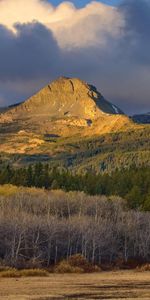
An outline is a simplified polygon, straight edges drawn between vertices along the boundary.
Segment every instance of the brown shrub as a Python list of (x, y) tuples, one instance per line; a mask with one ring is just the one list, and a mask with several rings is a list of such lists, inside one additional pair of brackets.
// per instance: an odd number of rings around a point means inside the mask
[(61, 273), (83, 273), (98, 272), (102, 270), (99, 267), (89, 263), (86, 259), (85, 257), (80, 254), (78, 254), (71, 256), (68, 260), (64, 260), (59, 263), (54, 269), (54, 272)]
[(150, 263), (148, 263), (141, 266), (139, 266), (138, 265), (137, 270), (141, 272), (150, 271)]
[(14, 270), (14, 269), (7, 266), (0, 266), (0, 273), (5, 271)]
[(20, 270), (19, 272), (20, 276), (27, 277), (34, 276), (45, 277), (49, 275), (48, 271), (47, 271), (43, 269), (23, 269), (25, 270)]
[(84, 267), (89, 265), (89, 264), (85, 257), (80, 254), (75, 254), (77, 255), (70, 256), (68, 260), (68, 262), (71, 266), (80, 267)]
[(9, 278), (26, 277), (31, 277), (29, 276), (34, 277), (34, 276), (38, 277), (44, 277), (49, 275), (48, 271), (41, 269), (32, 269), (18, 270), (14, 268), (15, 269), (11, 268), (8, 268), (6, 267), (2, 270), (1, 268), (0, 277), (1, 278)]
[(97, 272), (102, 270), (99, 267), (92, 264), (88, 262), (84, 256), (80, 254), (76, 254), (76, 255), (71, 256), (68, 261), (71, 266), (76, 267), (82, 268), (84, 272), (88, 272), (86, 273), (93, 272)]
[(54, 269), (54, 272), (59, 273), (83, 273), (84, 271), (82, 268), (78, 267), (71, 266), (66, 260), (61, 261)]
[(19, 272), (20, 271), (16, 271), (18, 270), (11, 268), (13, 269), (9, 268), (11, 269), (5, 270), (0, 272), (0, 278), (17, 278), (21, 276)]

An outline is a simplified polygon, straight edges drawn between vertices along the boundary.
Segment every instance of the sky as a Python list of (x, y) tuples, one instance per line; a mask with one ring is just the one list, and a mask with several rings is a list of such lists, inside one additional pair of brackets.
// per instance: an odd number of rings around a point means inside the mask
[(149, 32), (150, 24), (150, 0), (89, 1), (79, 0), (71, 2), (67, 1), (47, 0), (0, 0), (0, 106), (4, 106), (23, 101), (43, 87), (45, 85), (60, 76), (77, 77), (91, 84), (95, 85), (100, 92), (111, 102), (117, 105), (127, 114), (141, 113), (150, 111), (150, 36)]
[[(70, 1), (75, 4), (74, 5), (80, 8), (81, 7), (83, 7), (87, 4), (91, 2), (92, 1), (86, 0), (74, 0)], [(122, 1), (120, 0), (101, 0), (103, 1), (99, 1), (97, 2), (101, 2), (105, 4), (112, 5), (117, 5)], [(49, 0), (49, 2), (53, 4), (55, 6), (56, 6), (63, 2), (63, 0)]]

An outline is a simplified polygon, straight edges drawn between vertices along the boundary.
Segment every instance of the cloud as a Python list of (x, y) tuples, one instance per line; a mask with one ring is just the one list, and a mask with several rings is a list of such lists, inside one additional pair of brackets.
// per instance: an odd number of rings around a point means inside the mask
[[(1, 24), (14, 31), (17, 32), (15, 23), (25, 24), (23, 23), (30, 23), (34, 21), (41, 23), (52, 31), (58, 43), (61, 48), (67, 47), (78, 47), (95, 44), (96, 43), (97, 45), (104, 44), (106, 39), (107, 35), (117, 36), (120, 32), (120, 27), (123, 21), (120, 15), (115, 7), (109, 7), (101, 3), (94, 1), (88, 4), (82, 9), (78, 9), (70, 2), (64, 2), (59, 5), (56, 8), (46, 1), (38, 0), (26, 0), (26, 6), (24, 0), (1, 0), (0, 5), (0, 20)], [(87, 32), (85, 31), (87, 28)]]
[(50, 15), (54, 8), (47, 1), (33, 0), (0, 0), (0, 23), (10, 29), (14, 29), (14, 24), (17, 23), (22, 23), (22, 24), (30, 22), (35, 21), (39, 22), (43, 24), (47, 23), (49, 20)]
[(109, 37), (117, 38), (121, 33), (121, 28), (124, 23), (123, 17), (122, 19), (121, 14), (115, 7), (109, 7), (106, 5), (94, 1), (80, 9), (76, 9), (68, 4), (62, 5), (57, 8), (54, 14), (54, 18), (58, 19), (57, 18), (57, 13), (61, 11), (61, 10), (65, 11), (67, 7), (70, 8), (70, 13), (67, 14), (67, 12), (64, 14), (71, 16), (61, 20), (61, 19), (57, 22), (49, 24), (49, 27), (53, 32), (61, 48), (71, 49), (77, 47), (81, 48), (82, 47), (93, 46), (102, 47), (106, 45)]
[(18, 34), (15, 34), (4, 26), (0, 25), (0, 72), (0, 106), (8, 105), (14, 102), (19, 102), (25, 99), (31, 95), (40, 88), (47, 82), (60, 75), (60, 67), (61, 53), (56, 41), (53, 36), (52, 32), (48, 30), (45, 26), (39, 23), (33, 22), (34, 23), (22, 24), (18, 24), (14, 26)]
[(126, 34), (124, 40), (123, 48), (124, 46), (126, 51), (126, 52), (129, 57), (135, 62), (139, 64), (145, 65), (150, 64), (150, 38), (149, 34), (150, 22), (150, 4), (149, 0), (125, 0), (120, 7), (120, 11), (124, 13), (125, 19), (125, 26), (124, 30)]
[(15, 25), (15, 29), (17, 30), (17, 34), (15, 34), (4, 27), (0, 25), (0, 40), (1, 44), (0, 51), (0, 66), (1, 64), (0, 73), (0, 80), (3, 81), (13, 79), (11, 80), (24, 79), (34, 79), (45, 76), (50, 75), (55, 69), (55, 73), (57, 69), (55, 62), (55, 57), (57, 57), (57, 63), (59, 59), (59, 48), (55, 39), (54, 39), (52, 34), (46, 27), (39, 23), (28, 23), (30, 24)]
[(34, 0), (26, 0), (26, 5), (24, 0), (0, 0), (0, 66), (0, 104), (16, 102), (24, 99), (36, 91), (52, 79), (62, 75), (80, 77), (96, 85), (106, 98), (120, 106), (124, 110), (129, 113), (144, 111), (149, 110), (149, 99), (150, 89), (148, 79), (150, 76), (150, 40), (149, 36), (150, 18), (150, 5), (148, 0), (125, 0), (118, 8), (105, 5), (96, 1), (93, 1), (82, 9), (78, 9), (70, 2), (64, 2), (56, 8), (46, 1)]

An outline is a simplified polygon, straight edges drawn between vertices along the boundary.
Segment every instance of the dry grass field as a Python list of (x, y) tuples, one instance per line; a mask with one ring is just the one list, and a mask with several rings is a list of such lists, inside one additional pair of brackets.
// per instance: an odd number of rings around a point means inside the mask
[(118, 271), (116, 272), (105, 272), (94, 274), (67, 274), (63, 275), (57, 274), (52, 274), (48, 277), (40, 277), (6, 278), (0, 278), (0, 300), (27, 300), (31, 299), (42, 300), (49, 300), (53, 299), (58, 300), (75, 300), (80, 299), (84, 300), (93, 299), (109, 299), (113, 300), (118, 299), (130, 299), (150, 300), (150, 272), (122, 271)]

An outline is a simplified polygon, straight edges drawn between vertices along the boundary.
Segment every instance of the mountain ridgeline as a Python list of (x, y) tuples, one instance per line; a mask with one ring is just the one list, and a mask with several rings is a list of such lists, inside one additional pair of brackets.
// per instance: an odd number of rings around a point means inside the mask
[(122, 111), (119, 108), (105, 100), (103, 96), (98, 92), (96, 88), (78, 79), (60, 78), (59, 79), (46, 86), (36, 94), (23, 103), (20, 104), (11, 108), (2, 114), (0, 120), (2, 124), (10, 124), (10, 126), (14, 124), (24, 130), (47, 134), (63, 136), (71, 136), (77, 134), (87, 135), (100, 134), (103, 132), (108, 132), (112, 130), (116, 131), (126, 123), (130, 123), (127, 117), (123, 115)]
[(134, 121), (140, 124), (150, 124), (150, 112), (143, 114), (139, 114), (135, 115), (132, 117), (133, 121)]
[(0, 154), (1, 164), (7, 164), (8, 161), (18, 166), (23, 164), (32, 163), (36, 161), (48, 162), (53, 166), (65, 167), (78, 172), (82, 172), (92, 170), (105, 172), (110, 172), (116, 168), (129, 167), (134, 164), (135, 166), (148, 165), (149, 161), (150, 150), (149, 139), (150, 129), (149, 125), (136, 124), (134, 120), (125, 115), (117, 106), (107, 101), (95, 87), (77, 78), (71, 78), (61, 77), (48, 85), (24, 102), (1, 110), (0, 117)]

